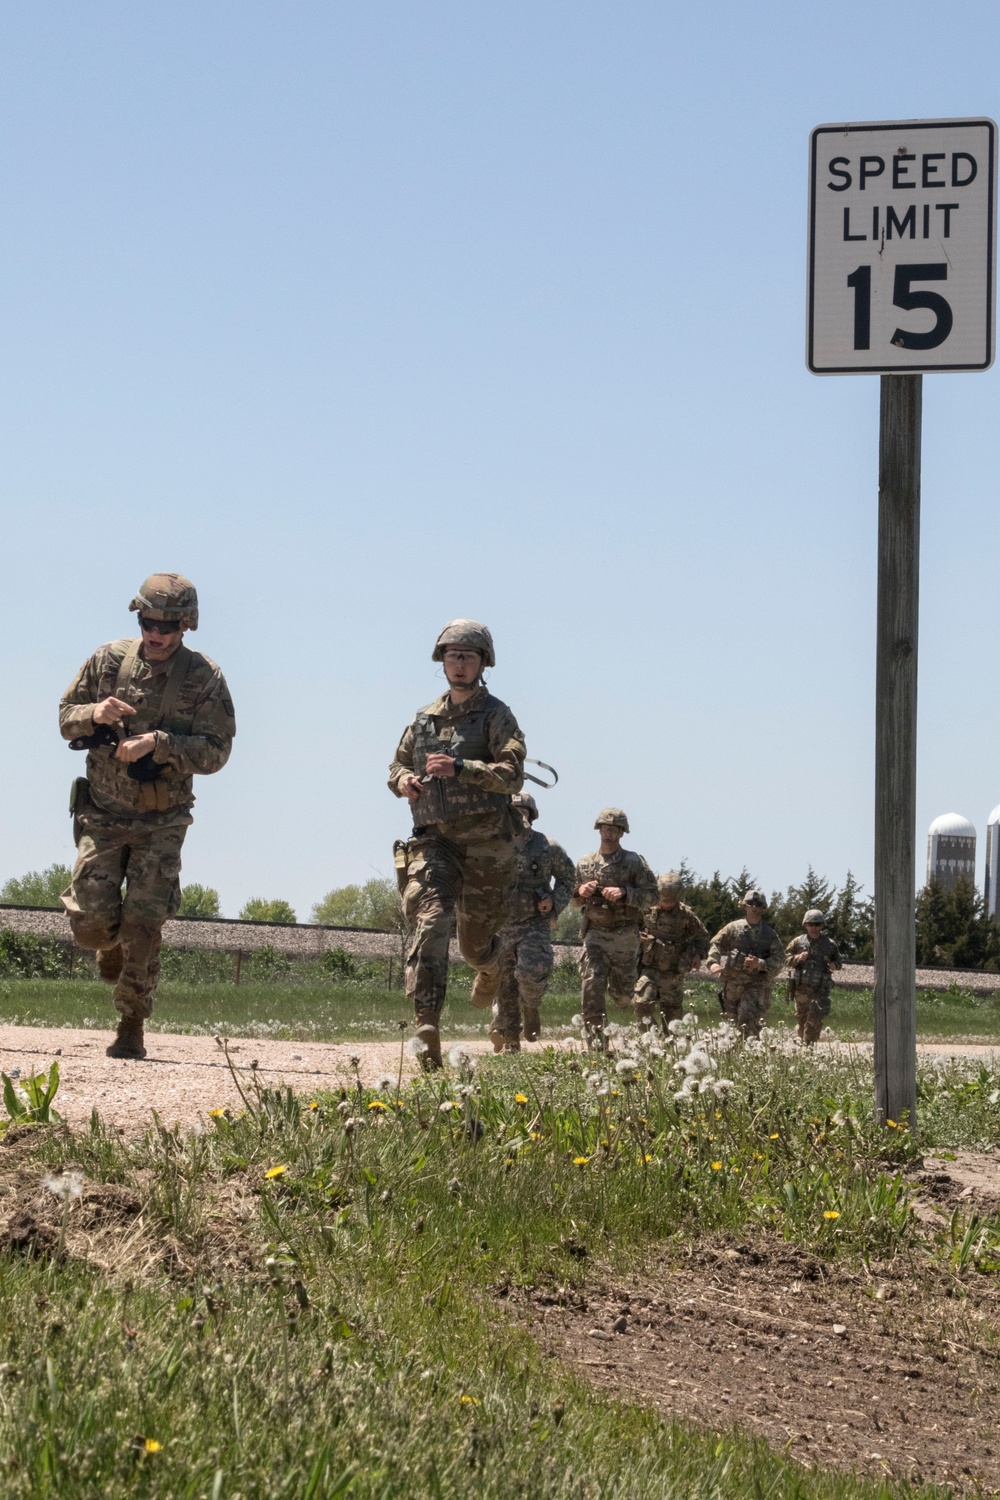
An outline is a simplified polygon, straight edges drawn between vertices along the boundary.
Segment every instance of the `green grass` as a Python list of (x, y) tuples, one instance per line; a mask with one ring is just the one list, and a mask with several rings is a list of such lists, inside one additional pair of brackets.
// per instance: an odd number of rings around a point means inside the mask
[(48, 1130), (0, 1154), (0, 1169), (34, 1182), (44, 1170), (68, 1169), (137, 1188), (146, 1205), (143, 1223), (123, 1230), (118, 1251), (83, 1262), (74, 1204), (67, 1215), (70, 1259), (0, 1257), (0, 1293), (6, 1313), (0, 1361), (0, 1454), (6, 1494), (17, 1500), (135, 1494), (161, 1500), (310, 1497), (608, 1500), (861, 1500), (935, 1492), (809, 1471), (736, 1433), (699, 1433), (634, 1404), (602, 1398), (540, 1352), (506, 1309), (504, 1292), (523, 1284), (580, 1284), (591, 1262), (624, 1270), (651, 1244), (664, 1264), (706, 1232), (750, 1229), (855, 1262), (902, 1255), (974, 1274), (990, 1270), (1000, 1230), (991, 1220), (967, 1254), (962, 1226), (930, 1247), (918, 1237), (903, 1169), (919, 1148), (1000, 1136), (1000, 1097), (986, 1077), (951, 1066), (921, 1072), (921, 1138), (877, 1130), (870, 1120), (871, 1065), (845, 1050), (817, 1059), (779, 1044), (773, 1050), (733, 1048), (716, 1059), (731, 1085), (678, 1100), (677, 1050), (620, 1068), (563, 1051), (496, 1060), (473, 1074), (466, 1065), (377, 1095), (360, 1087), (310, 1105), (278, 1090), (254, 1093), (245, 1112), (188, 1137), (158, 1129), (131, 1143), (107, 1132)]
[[(412, 1014), (400, 988), (387, 989), (384, 967), (347, 980), (334, 973), (317, 978), (314, 965), (304, 977), (295, 972), (267, 982), (256, 980), (236, 985), (214, 979), (196, 983), (166, 977), (160, 984), (151, 1029), (171, 1032), (322, 1041), (397, 1039), (398, 1021)], [(108, 988), (99, 982), (64, 978), (40, 979), (0, 979), (0, 1021), (26, 1025), (110, 1028), (115, 1019)], [(917, 993), (917, 1031), (922, 1040), (1000, 1041), (1000, 999), (952, 989)], [(872, 992), (835, 991), (829, 1024), (838, 1038), (856, 1040), (871, 1038), (873, 1025)], [(485, 1015), (469, 1005), (469, 970), (455, 969), (442, 1022), (447, 1035), (460, 1038), (485, 1037)], [(562, 968), (544, 1004), (543, 1021), (550, 1035), (566, 1034), (581, 1002), (570, 971)], [(715, 987), (698, 980), (691, 986), (690, 1006), (701, 1020), (712, 1022), (720, 1017)], [(772, 1023), (794, 1023), (793, 1008), (784, 1000), (784, 983), (778, 985), (769, 1018)], [(627, 1019), (628, 1013), (609, 1006), (612, 1018)]]

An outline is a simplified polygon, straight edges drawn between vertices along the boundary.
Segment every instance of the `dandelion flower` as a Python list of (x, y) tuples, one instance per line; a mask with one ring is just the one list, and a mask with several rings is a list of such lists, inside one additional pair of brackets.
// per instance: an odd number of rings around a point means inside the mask
[(584, 1025), (584, 1017), (580, 1014), (574, 1014), (570, 1023), (573, 1028), (582, 1029)]
[(377, 1095), (392, 1090), (396, 1087), (397, 1077), (389, 1073), (383, 1073), (374, 1078), (372, 1087)]
[(515, 1103), (521, 1105), (529, 1103), (528, 1096), (521, 1092), (517, 1092), (514, 1097)]
[(780, 1138), (778, 1133), (774, 1133), (769, 1136), (769, 1140), (777, 1140)]
[(208, 1113), (210, 1118), (215, 1119), (225, 1118), (225, 1108), (217, 1107), (212, 1109)]
[(459, 1396), (460, 1404), (480, 1406), (481, 1404), (480, 1399), (464, 1393)]
[(651, 1154), (639, 1154), (637, 1159), (640, 1164), (653, 1162), (654, 1158)]
[(276, 1165), (268, 1169), (264, 1174), (265, 1179), (275, 1179), (285, 1174), (288, 1169), (287, 1165)]
[(416, 1059), (420, 1058), (427, 1050), (426, 1044), (419, 1036), (413, 1036), (407, 1041), (405, 1050), (409, 1056)]
[(573, 1158), (573, 1164), (577, 1166), (584, 1166), (588, 1164), (590, 1158), (586, 1156), (577, 1156)]
[(452, 1100), (441, 1102), (437, 1109), (442, 1113), (447, 1113), (460, 1108), (458, 1101)]
[(449, 1065), (458, 1071), (471, 1074), (476, 1066), (475, 1058), (463, 1044), (456, 1044), (448, 1051), (448, 1059)]
[(385, 1111), (389, 1108), (383, 1101), (377, 1099), (369, 1102), (368, 1107), (369, 1111)]
[(308, 1107), (310, 1111), (318, 1111), (319, 1107), (318, 1101), (314, 1100), (309, 1103)]
[(48, 1175), (43, 1178), (42, 1184), (51, 1194), (64, 1202), (68, 1202), (81, 1196), (82, 1191), (83, 1179), (81, 1174), (74, 1172), (64, 1172), (58, 1175)]
[(143, 1451), (147, 1453), (155, 1453), (161, 1451), (161, 1446), (160, 1442), (152, 1438), (145, 1438), (143, 1445)]
[(824, 1219), (831, 1220), (837, 1220), (840, 1216), (839, 1211), (829, 1210), (824, 1212), (823, 1215)]
[(710, 1164), (713, 1171), (720, 1171), (723, 1165), (721, 1161), (714, 1161)]
[(887, 1118), (886, 1121), (886, 1126), (891, 1129), (895, 1129), (898, 1128), (896, 1123), (892, 1120)]
[(624, 1077), (635, 1073), (640, 1066), (638, 1059), (630, 1058), (626, 1057), (617, 1062), (615, 1066), (615, 1071), (617, 1075)]

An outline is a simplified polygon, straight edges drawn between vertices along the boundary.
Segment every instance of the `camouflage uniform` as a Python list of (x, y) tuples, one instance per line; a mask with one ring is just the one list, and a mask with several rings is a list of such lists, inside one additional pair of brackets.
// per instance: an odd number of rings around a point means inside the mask
[[(156, 781), (141, 782), (128, 777), (128, 766), (114, 758), (114, 747), (102, 746), (88, 751), (86, 780), (75, 783), (73, 808), (77, 858), (70, 887), (61, 897), (77, 943), (87, 949), (114, 950), (119, 943), (124, 961), (114, 990), (114, 1004), (123, 1016), (149, 1017), (158, 976), (162, 924), (179, 909), (181, 849), (191, 818), (193, 774), (214, 774), (228, 761), (235, 729), (233, 706), (221, 671), (209, 658), (180, 644), (167, 661), (150, 664), (143, 658), (139, 642), (122, 639), (104, 645), (83, 665), (61, 700), (59, 716), (62, 736), (67, 740), (94, 733), (93, 708), (110, 695), (137, 706), (121, 738), (156, 731), (156, 744), (151, 759), (164, 770)], [(161, 722), (161, 705), (171, 676), (175, 678), (165, 722)]]
[(536, 1010), (544, 997), (553, 964), (550, 916), (538, 912), (538, 902), (547, 895), (553, 902), (553, 916), (558, 916), (569, 902), (574, 883), (574, 865), (561, 846), (537, 830), (531, 829), (515, 839), (517, 855), (517, 883), (511, 911), (511, 920), (502, 935), (503, 947), (500, 988), (493, 1007), (492, 1033), (508, 1042), (516, 1042), (521, 1032), (521, 1006)]
[(402, 737), (390, 769), (389, 787), (397, 796), (399, 779), (409, 774), (424, 775), (427, 755), (437, 752), (460, 758), (464, 764), (456, 778), (432, 778), (411, 805), (414, 827), (412, 839), (397, 846), (397, 870), (405, 915), (414, 933), (405, 965), (406, 992), (413, 1002), (417, 1019), (437, 1025), (447, 987), (449, 942), (456, 915), (458, 943), (464, 960), (477, 970), (499, 977), (500, 939), (515, 881), (514, 823), (508, 799), (523, 786), (524, 738), (510, 709), (481, 686), (464, 703), (452, 705), (449, 692), (418, 713)]
[[(770, 991), (775, 978), (784, 964), (784, 951), (777, 933), (762, 920), (755, 925), (741, 918), (727, 924), (713, 937), (708, 954), (708, 963), (723, 965), (720, 997), (726, 1017), (736, 1023), (746, 1036), (758, 1036), (763, 1018), (770, 1004)], [(743, 961), (749, 955), (765, 960), (765, 969), (746, 972)]]
[(684, 982), (694, 963), (705, 956), (709, 942), (707, 929), (690, 907), (679, 901), (669, 910), (657, 904), (646, 913), (640, 935), (640, 970), (633, 997), (638, 1020), (653, 1019), (659, 1004), (664, 1028), (671, 1020), (682, 1018)]
[(824, 933), (813, 940), (805, 933), (793, 939), (786, 948), (786, 959), (790, 965), (795, 956), (804, 952), (808, 955), (803, 965), (791, 967), (791, 978), (789, 982), (789, 998), (794, 998), (799, 1036), (806, 1045), (813, 1045), (819, 1038), (825, 1017), (829, 1015), (831, 1007), (832, 974), (828, 965), (832, 963), (834, 970), (843, 967), (838, 945)]
[[(583, 1016), (589, 1030), (600, 1036), (606, 1017), (606, 993), (609, 988), (618, 1005), (630, 1006), (636, 982), (639, 953), (639, 931), (644, 911), (657, 896), (655, 878), (643, 856), (620, 847), (614, 855), (604, 856), (599, 850), (586, 856), (577, 864), (573, 904), (584, 908), (584, 949), (581, 961), (581, 991)], [(619, 887), (625, 891), (624, 900), (611, 903), (599, 893), (606, 887)], [(580, 885), (597, 880), (599, 891), (587, 901), (577, 895)]]

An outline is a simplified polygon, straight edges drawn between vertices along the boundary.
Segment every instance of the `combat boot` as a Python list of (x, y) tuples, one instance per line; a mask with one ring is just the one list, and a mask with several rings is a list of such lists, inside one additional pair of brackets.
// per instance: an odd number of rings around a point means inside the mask
[(647, 1030), (653, 1027), (655, 1020), (655, 1006), (651, 1003), (637, 1003), (634, 1008), (636, 1022), (642, 1030)]
[(99, 976), (105, 982), (113, 985), (117, 983), (124, 966), (124, 951), (121, 943), (117, 943), (112, 947), (97, 950), (96, 959)]
[(535, 1006), (522, 1005), (522, 1012), (524, 1039), (529, 1042), (538, 1040), (541, 1034), (541, 1026), (539, 1008)]
[(519, 1038), (508, 1038), (504, 1039), (502, 1051), (506, 1054), (520, 1053), (521, 1049), (521, 1043)]
[(491, 1025), (488, 1033), (488, 1037), (493, 1047), (494, 1055), (503, 1052), (506, 1039), (503, 1034)]
[(477, 970), (474, 977), (471, 992), (471, 1003), (475, 1008), (484, 1009), (491, 1008), (500, 986), (500, 977), (499, 967), (491, 971)]
[(121, 1015), (115, 1040), (106, 1050), (106, 1055), (113, 1058), (136, 1060), (140, 1060), (146, 1057), (146, 1049), (144, 1045), (144, 1027), (143, 1018), (132, 1013)]
[(441, 1040), (436, 1016), (429, 1018), (417, 1016), (416, 1036), (424, 1045), (425, 1050), (419, 1054), (420, 1067), (426, 1072), (442, 1069)]

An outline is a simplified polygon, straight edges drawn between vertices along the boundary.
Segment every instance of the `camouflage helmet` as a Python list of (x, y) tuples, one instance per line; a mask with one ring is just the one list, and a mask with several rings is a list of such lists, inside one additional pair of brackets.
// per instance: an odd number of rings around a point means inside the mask
[(768, 904), (767, 897), (763, 890), (756, 888), (749, 888), (745, 893), (742, 899), (742, 904), (745, 906), (751, 905), (766, 908)]
[(484, 667), (495, 667), (495, 656), (492, 636), (487, 626), (475, 620), (461, 618), (449, 622), (440, 633), (435, 644), (432, 656), (433, 662), (442, 662), (445, 647), (468, 647), (481, 652)]
[(816, 925), (826, 926), (826, 918), (824, 913), (817, 909), (811, 909), (805, 913), (803, 921), (805, 925)]
[(181, 621), (194, 631), (198, 628), (198, 601), (195, 586), (185, 577), (177, 573), (158, 573), (147, 577), (128, 607), (131, 612), (140, 612), (167, 621)]
[(626, 833), (630, 832), (627, 816), (622, 809), (614, 807), (607, 807), (600, 812), (595, 821), (594, 829), (599, 829), (603, 825), (612, 825), (620, 828)]
[(531, 794), (522, 792), (512, 796), (510, 800), (513, 808), (522, 810), (532, 822), (538, 818), (539, 814), (536, 800)]
[(681, 875), (674, 870), (660, 875), (657, 879), (657, 888), (659, 896), (671, 895), (679, 897), (683, 889)]

